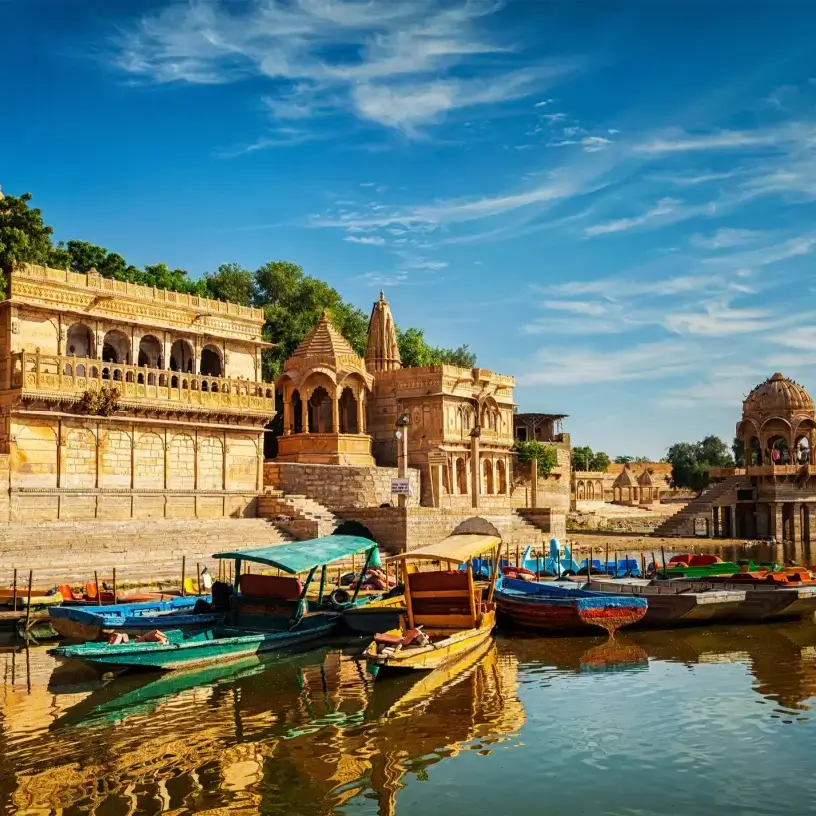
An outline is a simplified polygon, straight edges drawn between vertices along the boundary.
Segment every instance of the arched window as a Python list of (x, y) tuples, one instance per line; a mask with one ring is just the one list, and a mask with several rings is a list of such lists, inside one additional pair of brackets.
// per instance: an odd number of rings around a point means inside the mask
[(463, 457), (458, 457), (456, 461), (457, 490), (459, 494), (464, 495), (468, 494), (467, 477), (467, 473), (465, 461)]
[(66, 364), (64, 368), (64, 375), (67, 376), (73, 376), (73, 373), (71, 364), (67, 363)]
[(126, 334), (119, 330), (111, 330), (104, 335), (102, 358), (103, 362), (123, 364), (129, 363), (131, 350), (130, 341)]
[(498, 486), (498, 493), (502, 495), (507, 494), (507, 479), (506, 466), (504, 460), (499, 459), (496, 466)]
[(155, 386), (156, 382), (156, 375), (153, 373), (148, 373), (147, 378), (147, 384), (151, 386)]
[(491, 460), (484, 458), (483, 463), (484, 478), (485, 494), (494, 494), (494, 489), (493, 468)]
[(173, 371), (192, 373), (194, 356), (192, 345), (187, 341), (182, 339), (178, 339), (171, 345), (170, 358), (170, 369)]
[(134, 381), (134, 374), (132, 371), (128, 371), (126, 374), (125, 378), (126, 382), (133, 383)]
[(212, 345), (208, 345), (202, 348), (200, 366), (200, 374), (209, 376), (220, 377), (224, 376), (220, 353), (216, 347)]
[(309, 433), (329, 433), (336, 432), (336, 429), (332, 428), (332, 408), (331, 399), (325, 388), (319, 386), (313, 391), (308, 403)]
[(218, 382), (213, 382), (211, 387), (211, 391), (215, 393), (219, 392), (219, 387)]
[(76, 367), (76, 377), (86, 377), (86, 367), (82, 364), (78, 364)]
[(170, 387), (175, 389), (178, 388), (178, 377), (174, 375), (171, 379), (171, 385)]
[(303, 426), (302, 401), (298, 390), (293, 390), (291, 401), (292, 403), (292, 432), (295, 434), (303, 433)]
[(346, 387), (342, 392), (339, 403), (339, 411), (340, 433), (347, 434), (355, 434), (359, 433), (357, 418), (357, 400), (351, 388)]
[(159, 387), (167, 387), (168, 385), (168, 378), (166, 374), (160, 374), (159, 377), (158, 384), (159, 382)]
[(152, 368), (161, 368), (162, 345), (158, 339), (153, 335), (148, 334), (141, 338), (139, 345), (138, 364), (140, 366)]
[(85, 357), (94, 357), (94, 349), (93, 334), (89, 328), (83, 323), (75, 323), (69, 327), (67, 332), (66, 349), (68, 356)]

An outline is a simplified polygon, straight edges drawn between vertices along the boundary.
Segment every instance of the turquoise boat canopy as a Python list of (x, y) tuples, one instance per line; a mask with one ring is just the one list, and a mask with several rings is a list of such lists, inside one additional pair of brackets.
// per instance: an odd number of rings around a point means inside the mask
[(238, 560), (264, 564), (284, 571), (291, 574), (306, 572), (312, 569), (377, 547), (376, 542), (359, 536), (343, 535), (329, 535), (310, 540), (262, 548), (225, 552), (213, 554), (213, 558)]

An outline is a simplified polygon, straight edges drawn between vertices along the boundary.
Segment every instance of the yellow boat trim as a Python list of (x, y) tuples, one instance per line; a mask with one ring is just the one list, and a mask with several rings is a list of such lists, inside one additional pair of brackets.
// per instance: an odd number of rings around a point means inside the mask
[(496, 536), (480, 534), (460, 534), (450, 536), (439, 543), (425, 546), (421, 548), (389, 557), (385, 561), (423, 560), (444, 561), (455, 564), (462, 564), (483, 553), (491, 553), (497, 549), (501, 543), (502, 539)]

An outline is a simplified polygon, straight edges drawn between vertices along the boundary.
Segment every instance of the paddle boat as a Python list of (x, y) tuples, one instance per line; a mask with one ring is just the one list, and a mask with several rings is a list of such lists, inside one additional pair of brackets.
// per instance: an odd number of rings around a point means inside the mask
[(731, 575), (739, 572), (741, 568), (747, 568), (749, 572), (778, 569), (778, 566), (772, 563), (763, 563), (757, 564), (751, 561), (725, 562), (717, 556), (712, 554), (694, 554), (686, 553), (672, 556), (666, 566), (655, 569), (655, 577), (659, 579), (686, 578), (704, 578), (721, 575)]
[[(502, 540), (492, 535), (454, 534), (441, 542), (392, 557), (387, 561), (401, 561), (403, 566), (406, 613), (401, 618), (399, 627), (377, 635), (364, 652), (368, 670), (375, 678), (400, 671), (430, 671), (446, 664), (490, 639), (495, 625), (495, 608), (493, 599), (496, 577), (494, 573), (487, 584), (474, 582), (472, 560), (478, 555), (488, 553), (492, 563), (498, 563)], [(450, 565), (448, 570), (419, 571), (417, 563), (425, 561)], [(468, 565), (464, 571), (457, 567), (462, 564)]]
[(223, 616), (223, 612), (213, 612), (210, 603), (210, 596), (179, 596), (159, 601), (124, 603), (102, 606), (54, 606), (49, 611), (51, 625), (58, 634), (68, 639), (82, 642), (99, 640), (115, 633), (124, 633), (131, 637), (140, 635), (163, 626), (174, 629), (194, 629), (215, 625)]
[[(325, 596), (327, 565), (366, 552), (363, 574), (378, 546), (371, 540), (357, 536), (331, 535), (311, 540), (256, 549), (215, 553), (214, 558), (235, 560), (235, 587), (218, 581), (213, 586), (213, 606), (225, 616), (217, 626), (193, 632), (172, 629), (153, 640), (111, 644), (87, 643), (75, 646), (61, 646), (51, 651), (55, 656), (79, 659), (104, 668), (136, 668), (162, 670), (189, 668), (264, 652), (280, 650), (329, 635), (335, 629), (344, 608), (358, 603), (356, 590), (346, 605), (333, 602)], [(241, 574), (243, 563), (254, 563), (279, 570), (287, 575)], [(307, 600), (307, 592), (320, 567), (320, 590), (316, 601)], [(305, 584), (296, 576), (307, 573)], [(360, 603), (370, 602), (365, 597)]]
[(640, 597), (597, 593), (545, 583), (510, 578), (503, 576), (497, 580), (495, 591), (495, 601), (499, 622), (527, 629), (554, 634), (584, 634), (593, 632), (597, 626), (612, 635), (617, 629), (636, 623), (647, 614), (647, 599)]

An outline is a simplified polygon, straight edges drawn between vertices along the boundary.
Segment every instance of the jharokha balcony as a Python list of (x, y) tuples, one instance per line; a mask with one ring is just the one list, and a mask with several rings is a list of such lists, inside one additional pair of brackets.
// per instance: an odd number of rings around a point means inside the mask
[(122, 408), (221, 413), (237, 413), (250, 416), (271, 418), (275, 412), (274, 385), (266, 383), (102, 361), (92, 358), (20, 352), (10, 355), (10, 390), (20, 389), (22, 398), (67, 403), (78, 403), (86, 391), (109, 386), (119, 391), (119, 404)]

